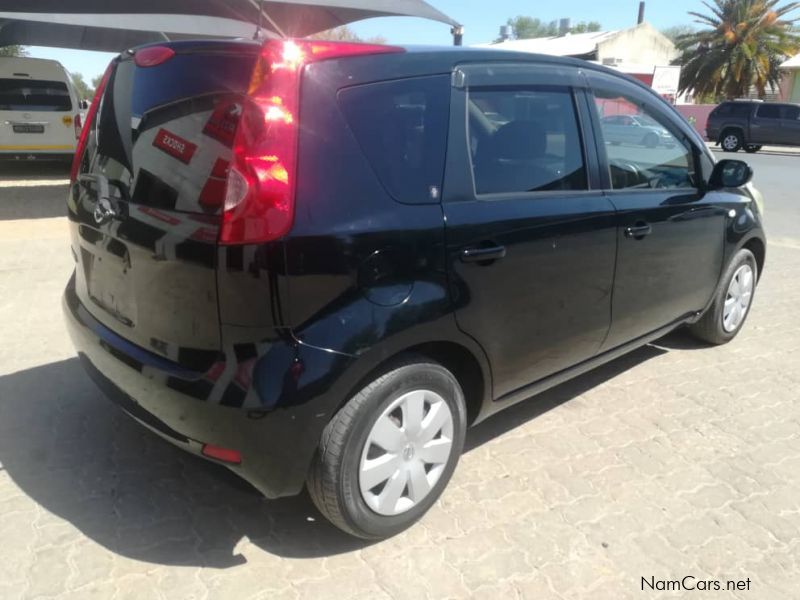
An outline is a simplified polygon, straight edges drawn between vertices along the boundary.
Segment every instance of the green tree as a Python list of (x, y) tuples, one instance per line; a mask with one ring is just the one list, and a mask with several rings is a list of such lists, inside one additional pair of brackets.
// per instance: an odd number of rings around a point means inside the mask
[(600, 23), (596, 21), (592, 21), (586, 22), (582, 21), (577, 23), (569, 28), (569, 33), (584, 33), (597, 32), (601, 31), (602, 27)]
[[(516, 16), (518, 17), (508, 19), (507, 24), (511, 27), (513, 38), (518, 39), (530, 39), (542, 37), (551, 37), (559, 35), (559, 25), (557, 21), (547, 23), (537, 18), (526, 16)], [(600, 31), (602, 27), (600, 23), (595, 21), (586, 22), (582, 21), (574, 24), (568, 30), (569, 33), (578, 33), (595, 32)]]
[[(103, 78), (103, 75), (97, 75), (91, 79), (91, 89), (96, 91), (100, 84)], [(87, 99), (91, 99), (91, 97)], [(92, 96), (93, 97), (94, 93)]]
[(6, 46), (0, 47), (0, 56), (23, 57), (28, 55), (27, 50), (24, 46), (16, 45), (10, 45)]
[[(80, 99), (86, 99), (91, 100), (94, 95), (94, 89), (89, 86), (85, 81), (83, 76), (80, 72), (70, 73), (72, 83), (76, 90)], [(94, 84), (94, 79), (92, 83)]]
[(677, 43), (680, 38), (690, 34), (695, 33), (696, 29), (690, 25), (679, 25), (670, 27), (661, 30), (662, 33), (674, 43)]
[(381, 36), (376, 36), (365, 39), (360, 38), (349, 26), (341, 26), (336, 28), (329, 30), (310, 36), (313, 39), (347, 42), (378, 44), (385, 44), (387, 40)]
[(793, 29), (798, 18), (788, 18), (788, 14), (800, 7), (800, 2), (791, 2), (778, 7), (780, 0), (716, 0), (703, 3), (710, 12), (706, 14), (695, 12), (689, 13), (704, 29), (678, 36), (677, 45), (681, 54), (676, 62), (683, 67), (680, 84), (681, 92), (691, 91), (695, 96), (726, 98), (747, 97), (753, 85), (762, 99), (765, 95), (768, 87), (778, 88), (781, 76), (779, 65), (788, 57), (800, 51), (800, 35)]

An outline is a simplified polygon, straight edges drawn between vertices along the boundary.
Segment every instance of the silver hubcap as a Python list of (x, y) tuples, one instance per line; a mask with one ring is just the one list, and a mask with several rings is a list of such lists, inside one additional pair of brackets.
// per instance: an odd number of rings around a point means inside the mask
[(723, 326), (726, 332), (731, 333), (737, 330), (745, 319), (752, 299), (755, 281), (754, 280), (754, 271), (750, 265), (743, 265), (736, 271), (728, 289), (725, 302), (723, 314)]
[(449, 406), (439, 394), (429, 390), (417, 390), (405, 394), (392, 402), (376, 421), (369, 434), (362, 453), (359, 471), (359, 484), (363, 499), (372, 510), (381, 515), (392, 516), (406, 512), (422, 501), (437, 483), (450, 459), (453, 441), (453, 418)]
[(737, 137), (732, 135), (728, 135), (730, 136), (725, 137), (723, 141), (723, 145), (725, 149), (732, 150), (737, 147), (739, 141)]

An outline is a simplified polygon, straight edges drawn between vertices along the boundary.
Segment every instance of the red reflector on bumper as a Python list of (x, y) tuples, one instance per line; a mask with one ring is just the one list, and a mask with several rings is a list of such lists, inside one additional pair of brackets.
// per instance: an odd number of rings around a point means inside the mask
[(239, 451), (220, 447), (209, 444), (204, 444), (202, 448), (202, 454), (207, 457), (215, 459), (223, 462), (235, 464), (241, 464), (241, 455)]

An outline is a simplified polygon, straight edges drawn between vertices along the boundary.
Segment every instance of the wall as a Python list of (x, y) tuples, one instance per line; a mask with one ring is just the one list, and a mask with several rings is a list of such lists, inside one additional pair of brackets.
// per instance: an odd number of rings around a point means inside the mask
[(597, 55), (597, 60), (602, 63), (604, 59), (612, 58), (632, 63), (659, 65), (669, 65), (678, 56), (678, 52), (671, 40), (662, 34), (648, 23), (642, 23), (641, 25), (622, 31), (598, 44)]
[(791, 73), (793, 73), (793, 85), (789, 99), (791, 102), (795, 102), (800, 103), (800, 71), (795, 70)]
[(717, 105), (715, 104), (683, 104), (674, 106), (688, 122), (693, 117), (696, 121), (694, 124), (695, 129), (705, 138), (705, 131), (709, 115)]

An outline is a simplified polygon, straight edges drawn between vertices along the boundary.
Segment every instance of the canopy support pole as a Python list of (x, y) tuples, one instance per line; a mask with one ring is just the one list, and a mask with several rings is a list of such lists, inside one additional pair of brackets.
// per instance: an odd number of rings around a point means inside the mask
[(455, 26), (451, 29), (451, 33), (453, 37), (453, 46), (463, 46), (464, 27), (459, 25), (460, 26)]

